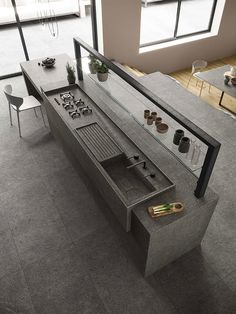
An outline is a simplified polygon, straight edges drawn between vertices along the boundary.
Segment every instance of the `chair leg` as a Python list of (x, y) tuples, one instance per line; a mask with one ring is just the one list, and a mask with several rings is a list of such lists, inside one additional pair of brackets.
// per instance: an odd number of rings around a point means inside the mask
[(17, 118), (18, 122), (19, 134), (20, 138), (21, 137), (21, 133), (20, 122), (19, 116), (19, 112), (17, 109)]
[(34, 110), (35, 115), (38, 119), (37, 111), (36, 113), (36, 108), (33, 108)]
[(12, 120), (11, 108), (11, 104), (9, 102), (9, 111), (10, 121), (11, 127), (13, 125)]
[(209, 83), (209, 89), (208, 90), (210, 94), (211, 89), (211, 85)]
[(46, 125), (43, 113), (42, 108), (40, 105), (40, 110), (41, 112), (44, 125), (46, 128)]
[(204, 83), (204, 81), (202, 81), (200, 89), (200, 93), (199, 96), (201, 96), (202, 91)]
[(192, 75), (190, 75), (187, 85), (187, 89), (188, 87), (192, 77)]

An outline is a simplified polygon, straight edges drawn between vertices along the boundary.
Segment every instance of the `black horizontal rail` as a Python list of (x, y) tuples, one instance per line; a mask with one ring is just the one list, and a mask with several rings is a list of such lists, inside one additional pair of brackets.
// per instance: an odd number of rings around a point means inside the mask
[(83, 80), (83, 74), (81, 68), (81, 46), (83, 48), (102, 62), (107, 65), (108, 68), (114, 72), (130, 85), (138, 91), (158, 107), (181, 125), (200, 140), (208, 146), (206, 156), (202, 168), (201, 173), (198, 179), (197, 186), (194, 193), (196, 197), (200, 198), (204, 196), (219, 150), (221, 145), (218, 141), (211, 136), (172, 107), (161, 99), (155, 94), (120, 68), (97, 51), (91, 47), (80, 38), (77, 37), (73, 39), (74, 41), (75, 54), (77, 63), (77, 68), (78, 76), (79, 80)]

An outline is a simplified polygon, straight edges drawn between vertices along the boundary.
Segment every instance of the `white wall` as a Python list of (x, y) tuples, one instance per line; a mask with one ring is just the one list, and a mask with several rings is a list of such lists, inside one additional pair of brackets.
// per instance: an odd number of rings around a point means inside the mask
[(102, 0), (103, 31), (104, 49), (104, 53), (107, 58), (114, 59), (122, 63), (128, 64), (148, 73), (159, 71), (167, 73), (190, 67), (193, 60), (200, 58), (211, 61), (236, 54), (236, 38), (235, 34), (236, 26), (236, 0), (226, 0), (218, 35), (203, 39), (160, 49), (140, 54), (139, 49), (140, 26), (141, 8), (141, 0)]

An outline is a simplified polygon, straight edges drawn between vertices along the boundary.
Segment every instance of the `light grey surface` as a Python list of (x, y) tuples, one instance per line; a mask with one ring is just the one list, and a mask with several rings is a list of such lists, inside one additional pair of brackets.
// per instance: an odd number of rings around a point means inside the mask
[[(127, 137), (115, 124), (116, 118), (114, 114), (110, 116), (111, 120), (92, 102), (86, 94), (84, 94), (77, 86), (67, 87), (58, 90), (46, 92), (45, 105), (49, 120), (50, 125), (53, 133), (58, 132), (59, 136), (65, 143), (70, 151), (75, 155), (98, 190), (103, 196), (118, 219), (126, 231), (130, 231), (131, 209), (149, 199), (157, 198), (161, 193), (165, 193), (168, 190), (174, 188), (173, 182), (159, 169), (158, 164), (154, 164), (132, 141), (132, 138)], [(141, 164), (136, 171), (135, 176), (130, 177), (131, 171), (123, 167), (123, 178), (121, 174), (114, 181), (114, 176), (116, 171), (117, 161), (112, 159), (110, 163), (114, 166), (108, 170), (107, 165), (100, 162), (92, 152), (88, 145), (80, 136), (78, 130), (97, 122), (103, 130), (121, 150), (125, 159), (135, 153), (139, 153), (141, 160), (145, 160), (146, 164), (146, 169), (142, 169)], [(92, 110), (92, 113), (88, 115), (81, 114), (81, 117), (73, 120), (61, 104), (60, 107), (55, 101), (55, 97), (60, 101), (60, 94), (64, 91), (71, 91), (77, 100), (81, 98)], [(152, 169), (156, 174), (156, 178), (145, 177)], [(128, 194), (123, 183), (119, 180), (128, 180)], [(133, 164), (136, 162), (129, 160), (129, 164)], [(50, 85), (48, 85), (47, 89), (50, 89)]]
[[(32, 314), (41, 313), (59, 314), (68, 312), (77, 314), (82, 304), (86, 304), (86, 312), (94, 314), (94, 309), (81, 295), (81, 291), (93, 295), (89, 279), (87, 285), (83, 285), (84, 281), (73, 281), (71, 274), (78, 278), (83, 278), (83, 271), (90, 277), (97, 292), (92, 301), (100, 310), (99, 314), (158, 314), (162, 313), (169, 314), (235, 314), (236, 255), (235, 246), (235, 204), (236, 200), (235, 189), (235, 144), (224, 134), (232, 134), (233, 126), (229, 117), (220, 112), (218, 118), (224, 126), (222, 131), (214, 124), (209, 124), (201, 119), (204, 115), (212, 121), (214, 117), (214, 110), (209, 114), (206, 105), (198, 108), (195, 118), (199, 117), (203, 126), (219, 136), (223, 143), (211, 183), (221, 196), (200, 249), (192, 251), (147, 279), (142, 276), (135, 266), (135, 259), (127, 242), (127, 233), (123, 232), (114, 218), (110, 215), (106, 205), (89, 184), (81, 168), (78, 176), (48, 130), (44, 128), (40, 116), (37, 120), (33, 113), (26, 112), (22, 115), (25, 131), (23, 138), (19, 140), (15, 117), (13, 121), (14, 126), (10, 128), (7, 104), (4, 95), (0, 93), (1, 104), (0, 109), (0, 156), (1, 169), (0, 192), (1, 203), (0, 210), (0, 232), (1, 242), (8, 236), (7, 244), (1, 252), (1, 262), (5, 257), (5, 262), (0, 264), (1, 273), (0, 282), (0, 310), (8, 307), (15, 311)], [(23, 234), (31, 240), (32, 229), (39, 218), (45, 232), (44, 240), (48, 249), (43, 251), (38, 245), (42, 234), (37, 227), (27, 250), (28, 254), (20, 252), (14, 241)], [(6, 83), (13, 83), (19, 95), (27, 95), (22, 77), (0, 81), (1, 91)], [(48, 241), (50, 228), (57, 225), (53, 216), (63, 223), (64, 227)], [(37, 260), (30, 259), (30, 252), (37, 252)], [(54, 239), (60, 234), (57, 244), (66, 245), (57, 245), (54, 251)], [(182, 104), (190, 110), (192, 106), (187, 101)], [(20, 232), (12, 233), (12, 223)], [(154, 85), (160, 90), (160, 80)], [(70, 240), (67, 245), (64, 232)], [(37, 220), (32, 220), (33, 215), (37, 215)], [(8, 206), (2, 202), (3, 196)], [(77, 304), (81, 297), (81, 305)], [(97, 301), (97, 295), (101, 301)]]
[(235, 86), (230, 82), (227, 84), (224, 83), (224, 73), (230, 71), (230, 65), (226, 65), (224, 66), (218, 67), (214, 69), (206, 71), (196, 73), (195, 76), (204, 81), (233, 97), (236, 97), (236, 86)]
[[(118, 117), (124, 116), (130, 128), (134, 131), (137, 129), (132, 135), (123, 127), (124, 132), (130, 136), (134, 141), (138, 141), (141, 149), (150, 154), (153, 150), (153, 155), (151, 160), (155, 160), (155, 155), (159, 154), (159, 162), (162, 161), (162, 165), (166, 168), (167, 160), (170, 159), (168, 163), (168, 170), (171, 174), (176, 185), (176, 192), (169, 191), (141, 205), (137, 211), (133, 206), (134, 216), (134, 223), (132, 222), (131, 233), (139, 244), (141, 249), (139, 255), (145, 258), (145, 262), (143, 266), (143, 271), (145, 275), (149, 275), (162, 267), (175, 260), (182, 255), (200, 244), (210, 220), (217, 202), (217, 197), (209, 188), (204, 198), (197, 200), (193, 194), (196, 179), (191, 173), (187, 171), (183, 165), (172, 158), (173, 164), (171, 162), (170, 153), (164, 149), (133, 120), (128, 113), (114, 103), (109, 116), (119, 127), (119, 121)], [(118, 199), (112, 198), (112, 190), (108, 191), (109, 185), (105, 187), (105, 183), (99, 175), (99, 169), (95, 169), (93, 164), (88, 160), (86, 155), (77, 148), (80, 152), (75, 154), (92, 181), (107, 201), (113, 211), (117, 216), (122, 225), (127, 226), (123, 213), (118, 214), (123, 204), (116, 204)], [(148, 215), (146, 210), (148, 205), (154, 205), (174, 201), (182, 201), (185, 205), (185, 212), (181, 215), (164, 219), (162, 224), (153, 221)], [(59, 95), (60, 91), (47, 93), (50, 102), (45, 106), (53, 108), (49, 116), (53, 132), (56, 125), (52, 123), (57, 118), (54, 116), (59, 114), (67, 125), (66, 128), (75, 125), (79, 126), (81, 118), (72, 121), (61, 107), (54, 103), (53, 99)], [(84, 95), (72, 88), (71, 89), (72, 93), (78, 98), (84, 99), (86, 104), (93, 108), (93, 120), (99, 119), (94, 114), (96, 107)], [(99, 87), (88, 77), (84, 77), (83, 88), (92, 88), (93, 92), (99, 94)], [(117, 129), (113, 128), (112, 137), (121, 142), (120, 135)], [(57, 129), (61, 133), (59, 137), (63, 138), (67, 130), (61, 126)], [(104, 99), (111, 105), (114, 100), (104, 93)], [(68, 148), (72, 147), (72, 141), (69, 137), (65, 139)], [(99, 102), (99, 107), (107, 112), (105, 102)], [(149, 240), (143, 241), (144, 234), (148, 233)], [(97, 98), (88, 93), (94, 100)], [(129, 225), (125, 228), (129, 232)], [(77, 146), (81, 145), (78, 140)], [(143, 142), (139, 142), (142, 137)], [(198, 228), (194, 228), (197, 223)], [(156, 147), (152, 150), (151, 151), (151, 147)], [(184, 240), (188, 237), (188, 241)]]

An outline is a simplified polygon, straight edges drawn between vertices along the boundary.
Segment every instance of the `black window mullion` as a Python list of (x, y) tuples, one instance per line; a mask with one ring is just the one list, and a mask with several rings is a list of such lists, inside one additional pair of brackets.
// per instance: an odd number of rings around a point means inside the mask
[(180, 15), (181, 5), (181, 0), (178, 0), (178, 3), (176, 15), (176, 20), (174, 32), (174, 38), (175, 38), (177, 37), (178, 27)]

